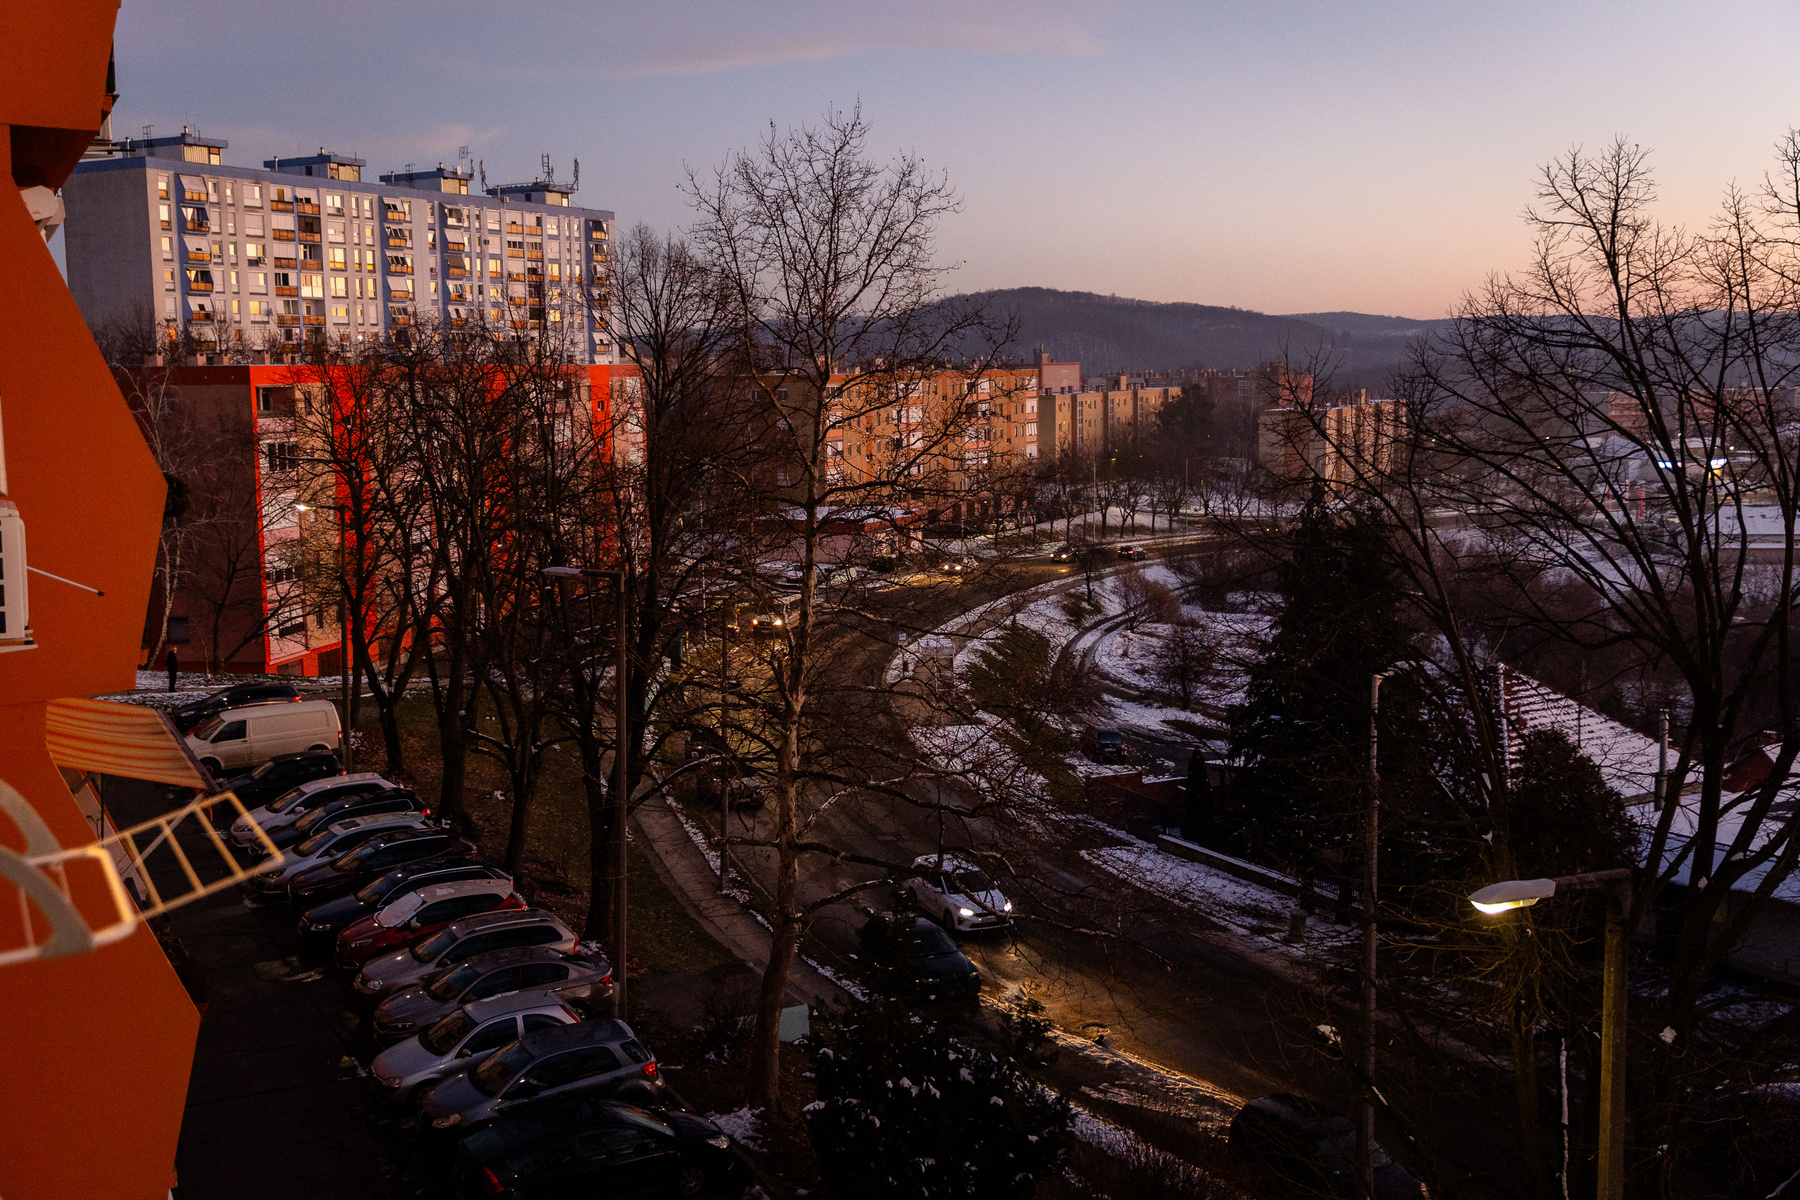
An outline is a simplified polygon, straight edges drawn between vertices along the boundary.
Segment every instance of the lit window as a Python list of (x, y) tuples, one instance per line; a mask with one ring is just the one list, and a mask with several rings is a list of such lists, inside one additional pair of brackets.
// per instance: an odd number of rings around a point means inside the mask
[(330, 292), (333, 297), (348, 297), (348, 280), (342, 276), (332, 276), (330, 280)]
[(157, 177), (158, 185), (158, 198), (168, 200), (169, 175), (160, 175)]
[(244, 203), (251, 206), (260, 206), (262, 202), (262, 186), (255, 184), (246, 184), (245, 188)]
[(162, 256), (165, 260), (172, 259), (172, 237), (165, 236), (161, 238)]

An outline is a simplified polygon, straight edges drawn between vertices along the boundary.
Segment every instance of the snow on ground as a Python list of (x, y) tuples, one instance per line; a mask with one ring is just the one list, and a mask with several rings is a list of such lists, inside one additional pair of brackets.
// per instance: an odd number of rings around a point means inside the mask
[(759, 1120), (759, 1112), (747, 1106), (729, 1113), (713, 1114), (707, 1117), (734, 1141), (752, 1151), (761, 1149), (757, 1128)]
[(1083, 859), (1182, 907), (1202, 914), (1219, 924), (1270, 947), (1294, 954), (1346, 945), (1354, 938), (1355, 930), (1334, 925), (1317, 913), (1309, 923), (1306, 944), (1291, 947), (1284, 939), (1296, 901), (1276, 891), (1234, 877), (1202, 864), (1176, 858), (1146, 844), (1083, 850)]

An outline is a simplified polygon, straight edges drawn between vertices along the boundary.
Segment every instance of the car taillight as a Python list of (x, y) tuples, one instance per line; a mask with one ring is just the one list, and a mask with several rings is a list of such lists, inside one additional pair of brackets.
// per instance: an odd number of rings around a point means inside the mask
[(600, 982), (604, 984), (611, 984), (613, 981), (613, 976), (609, 969)]
[(643, 1065), (641, 1069), (644, 1076), (649, 1079), (655, 1079), (658, 1074), (658, 1068), (656, 1062), (653, 1060)]
[(502, 1195), (506, 1189), (492, 1169), (484, 1167), (484, 1191), (491, 1195)]
[(569, 1018), (571, 1023), (579, 1023), (582, 1019), (580, 1015), (571, 1008), (565, 1005), (561, 1008)]

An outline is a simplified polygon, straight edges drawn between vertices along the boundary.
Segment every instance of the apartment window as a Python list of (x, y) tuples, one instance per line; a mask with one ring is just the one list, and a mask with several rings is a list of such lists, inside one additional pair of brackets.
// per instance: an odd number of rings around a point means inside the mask
[(364, 240), (370, 244), (374, 244), (375, 238), (374, 227), (371, 223), (363, 225), (364, 235)]
[(490, 231), (498, 231), (500, 228), (500, 214), (498, 210), (487, 210), (486, 215), (486, 229)]
[(330, 280), (330, 293), (333, 297), (342, 298), (348, 296), (348, 280), (343, 276), (332, 276)]
[(301, 279), (300, 292), (303, 297), (310, 298), (322, 298), (324, 294), (323, 285), (324, 276), (317, 274), (302, 274)]
[(272, 474), (288, 474), (298, 469), (299, 452), (298, 442), (267, 442), (265, 449), (267, 468)]
[(327, 221), (327, 240), (333, 243), (343, 243), (345, 239), (345, 226), (343, 221)]
[(223, 262), (222, 247), (220, 241), (213, 241), (211, 244), (211, 257), (214, 262)]
[(166, 287), (172, 287), (174, 283), (174, 273), (173, 269), (165, 269), (163, 273), (163, 280)]
[(333, 247), (328, 251), (331, 270), (340, 271), (346, 269), (346, 251), (342, 248)]
[(239, 286), (239, 275), (237, 270), (231, 270), (229, 273), (229, 283), (231, 290), (236, 291)]
[(260, 207), (262, 203), (262, 186), (257, 184), (245, 184), (243, 201), (245, 205), (253, 207)]
[(248, 265), (261, 265), (265, 259), (265, 248), (263, 243), (257, 242), (247, 242), (245, 246), (245, 255)]
[(341, 194), (327, 194), (325, 196), (325, 206), (328, 213), (332, 215), (343, 215), (343, 198)]
[(157, 176), (158, 197), (165, 200), (169, 198), (169, 176), (165, 174)]
[(289, 299), (285, 299), (280, 302), (283, 315), (300, 315), (300, 305), (298, 300)]
[(241, 313), (240, 306), (240, 301), (237, 299), (232, 299), (230, 303), (230, 309), (233, 320), (239, 319)]
[(209, 203), (218, 203), (219, 199), (219, 184), (217, 180), (209, 178), (205, 180), (208, 196)]
[(248, 273), (249, 279), (250, 289), (256, 291), (262, 291), (266, 290), (267, 282), (267, 273), (258, 271)]
[(167, 229), (171, 228), (171, 206), (166, 203), (158, 205), (160, 228)]
[(373, 216), (373, 197), (363, 196), (361, 206), (362, 212), (365, 217), (369, 217)]
[(161, 239), (162, 258), (166, 260), (172, 259), (172, 238), (164, 235)]
[(431, 298), (435, 300), (438, 294), (438, 284), (436, 280), (431, 280), (429, 284), (429, 294)]
[(175, 313), (175, 299), (173, 296), (165, 297), (165, 312), (166, 316), (172, 319)]

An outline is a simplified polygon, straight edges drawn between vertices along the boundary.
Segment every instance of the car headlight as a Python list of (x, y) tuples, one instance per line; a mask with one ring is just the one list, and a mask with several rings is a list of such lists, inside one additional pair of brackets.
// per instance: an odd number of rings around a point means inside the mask
[(390, 1021), (384, 1023), (386, 1029), (391, 1032), (402, 1032), (407, 1031), (415, 1027), (416, 1022), (410, 1021)]
[(359, 948), (371, 944), (374, 939), (372, 937), (355, 940), (347, 943), (347, 948)]
[(462, 1115), (459, 1113), (453, 1113), (444, 1117), (438, 1118), (432, 1122), (434, 1128), (442, 1129), (454, 1127), (462, 1122)]
[(316, 922), (312, 922), (307, 925), (309, 932), (328, 932), (331, 928), (330, 924)]
[(1010, 912), (1013, 910), (1013, 905), (1011, 901), (1006, 901), (1003, 906), (1003, 911)]
[(973, 908), (963, 907), (958, 910), (960, 915), (965, 918), (972, 918), (975, 914)]
[(727, 1150), (729, 1147), (729, 1139), (724, 1133), (704, 1139), (706, 1143), (715, 1147), (721, 1150)]
[(378, 990), (378, 985), (371, 979), (366, 978), (359, 975), (354, 983), (354, 987), (360, 992), (369, 993), (373, 993)]

